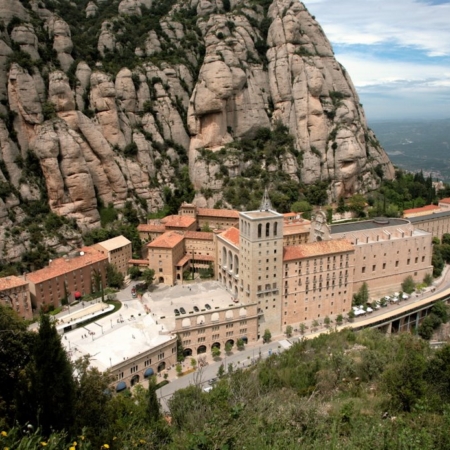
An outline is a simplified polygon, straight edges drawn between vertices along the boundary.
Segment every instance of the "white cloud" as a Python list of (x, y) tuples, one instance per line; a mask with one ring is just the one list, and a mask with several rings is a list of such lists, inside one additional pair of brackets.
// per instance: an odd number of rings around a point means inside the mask
[(345, 45), (362, 44), (372, 45), (378, 43), (389, 43), (395, 45), (413, 47), (426, 51), (429, 56), (437, 56), (450, 55), (450, 29), (449, 25), (450, 11), (450, 3), (435, 5), (413, 0), (379, 0), (375, 1), (359, 0), (310, 0), (304, 2), (311, 14), (314, 14), (332, 43)]
[(305, 0), (305, 4), (320, 24), (336, 51), (336, 58), (347, 70), (360, 96), (368, 119), (419, 118), (450, 117), (450, 28), (449, 24), (450, 12), (450, 0), (446, 3), (437, 5), (417, 0)]

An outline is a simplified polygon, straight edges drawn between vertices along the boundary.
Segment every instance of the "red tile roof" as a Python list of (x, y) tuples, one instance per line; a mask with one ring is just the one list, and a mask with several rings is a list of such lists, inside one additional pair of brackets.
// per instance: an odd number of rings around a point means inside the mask
[(193, 225), (197, 221), (193, 217), (187, 216), (171, 215), (173, 216), (168, 216), (163, 219), (162, 218), (162, 222), (166, 227), (187, 228)]
[(154, 239), (151, 243), (147, 244), (147, 248), (173, 248), (183, 241), (184, 236), (178, 232), (174, 231), (168, 231)]
[(80, 251), (83, 255), (77, 254), (79, 256), (59, 258), (52, 261), (49, 266), (39, 270), (27, 274), (27, 280), (35, 284), (66, 274), (101, 261), (108, 261), (108, 255), (101, 252), (91, 247), (83, 247)]
[(238, 219), (239, 217), (239, 212), (235, 210), (218, 209), (198, 208), (197, 209), (197, 216), (204, 216), (222, 218), (229, 218)]
[(423, 212), (427, 212), (441, 209), (436, 205), (427, 205), (419, 208), (415, 208), (404, 210), (403, 214), (405, 215), (407, 214), (411, 214)]
[(23, 279), (13, 275), (2, 278), (0, 278), (0, 291), (5, 290), (11, 289), (17, 287), (28, 285), (28, 282)]
[(214, 233), (210, 232), (205, 232), (189, 231), (185, 231), (184, 235), (186, 239), (191, 239), (208, 240), (212, 241)]
[(354, 247), (347, 239), (336, 239), (338, 240), (333, 240), (309, 243), (307, 244), (301, 244), (297, 246), (287, 247), (284, 248), (283, 261), (287, 261), (305, 258), (330, 254), (354, 251)]
[(444, 198), (439, 200), (439, 204), (440, 203), (450, 204), (450, 197), (446, 198)]
[(291, 224), (285, 224), (283, 228), (283, 236), (288, 236), (292, 235), (309, 233), (310, 231), (310, 223), (306, 224), (295, 223)]
[(137, 228), (138, 231), (147, 232), (159, 232), (163, 233), (165, 231), (165, 227), (164, 225), (148, 224), (139, 224)]
[(234, 227), (231, 227), (219, 235), (222, 237), (226, 240), (235, 245), (239, 245), (239, 240), (240, 234), (238, 229)]
[(192, 260), (197, 261), (214, 262), (214, 260), (215, 260), (213, 256), (205, 255), (196, 255), (186, 254), (178, 261), (176, 265), (179, 266), (184, 266), (187, 262)]
[(141, 265), (148, 265), (149, 263), (149, 261), (145, 259), (130, 259), (128, 262), (128, 264)]

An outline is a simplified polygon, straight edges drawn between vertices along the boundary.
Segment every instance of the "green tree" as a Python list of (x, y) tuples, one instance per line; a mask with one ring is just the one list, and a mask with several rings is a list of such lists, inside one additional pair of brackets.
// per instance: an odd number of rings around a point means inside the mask
[(424, 355), (424, 345), (417, 339), (410, 335), (404, 334), (399, 338), (401, 342), (394, 360), (383, 373), (382, 378), (382, 388), (389, 394), (391, 406), (396, 409), (403, 411), (410, 412), (412, 408), (423, 396), (426, 390), (426, 384), (424, 379), (427, 366), (427, 361)]
[(326, 316), (324, 319), (324, 324), (327, 328), (329, 327), (331, 323), (331, 319), (328, 317), (330, 316)]
[(299, 329), (301, 334), (304, 335), (304, 334), (306, 330), (306, 325), (304, 323), (300, 323), (299, 325)]
[(293, 329), (291, 325), (288, 325), (286, 328), (286, 329), (285, 333), (287, 337), (291, 337), (293, 332)]
[(338, 325), (342, 325), (344, 319), (342, 314), (339, 314), (336, 318), (336, 324)]
[(314, 321), (313, 319), (312, 325), (312, 329), (316, 330), (319, 326), (319, 322), (315, 319)]
[(359, 194), (355, 194), (349, 199), (348, 204), (349, 210), (353, 211), (358, 217), (364, 217), (365, 215), (364, 211), (366, 206), (366, 199), (363, 195)]
[(263, 342), (266, 343), (270, 342), (270, 341), (272, 337), (271, 333), (269, 329), (265, 329), (263, 336)]
[(128, 270), (128, 274), (129, 274), (131, 279), (134, 280), (138, 279), (141, 275), (141, 271), (140, 271), (139, 267), (135, 266), (131, 266)]
[(349, 321), (352, 322), (354, 320), (355, 316), (354, 310), (352, 309), (351, 308), (347, 315)]
[(403, 291), (407, 293), (408, 294), (412, 294), (410, 293), (414, 292), (415, 287), (415, 283), (412, 277), (413, 276), (409, 276), (405, 278), (401, 285)]
[(41, 315), (39, 329), (32, 355), (32, 360), (28, 367), (28, 382), (29, 390), (24, 396), (29, 400), (22, 405), (22, 409), (19, 414), (19, 422), (24, 423), (29, 422), (40, 427), (45, 435), (49, 435), (52, 430), (69, 430), (73, 427), (75, 407), (75, 384), (73, 376), (73, 367), (61, 343), (61, 339), (48, 315)]
[(221, 353), (220, 348), (216, 346), (213, 346), (211, 350), (212, 355), (214, 359), (216, 359), (220, 357)]
[(191, 358), (190, 363), (192, 368), (195, 370), (197, 366), (197, 360), (195, 358)]
[(148, 286), (152, 285), (155, 279), (155, 272), (153, 269), (147, 268), (149, 269), (145, 269), (142, 274), (142, 277), (144, 281)]
[[(123, 287), (124, 279), (124, 278), (123, 274), (118, 271), (115, 265), (108, 263), (106, 269), (106, 275), (108, 286), (120, 289), (121, 288)], [(103, 298), (103, 293), (102, 295), (102, 300)]]
[(156, 389), (156, 376), (150, 376), (148, 384), (148, 393), (147, 416), (150, 423), (155, 423), (160, 419), (161, 415), (160, 409), (160, 405), (157, 398)]
[(426, 286), (431, 286), (432, 282), (433, 282), (433, 278), (431, 274), (429, 273), (427, 273), (424, 277), (423, 281)]
[(294, 203), (293, 203), (291, 207), (292, 211), (297, 213), (299, 212), (306, 213), (312, 211), (313, 208), (309, 202), (305, 200), (301, 200)]
[(21, 373), (24, 373), (25, 369), (32, 358), (32, 351), (36, 337), (36, 333), (28, 331), (26, 322), (20, 318), (12, 308), (3, 305), (0, 300), (0, 417), (3, 417), (8, 423), (12, 424), (14, 418), (15, 404), (15, 400)]
[(226, 354), (230, 354), (232, 350), (233, 344), (229, 341), (227, 342), (226, 342), (225, 346), (225, 350)]
[(243, 350), (245, 347), (245, 341), (241, 338), (240, 337), (237, 341), (237, 346), (238, 350)]
[(90, 367), (90, 363), (89, 356), (85, 356), (74, 363), (75, 383), (75, 399), (74, 430), (82, 430), (86, 438), (100, 445), (106, 439), (105, 432), (110, 426), (109, 404), (111, 395), (107, 395), (110, 383), (113, 381), (111, 375), (106, 372), (101, 372), (96, 368)]
[(446, 245), (450, 244), (450, 234), (448, 233), (444, 233), (442, 237), (442, 241), (441, 243), (445, 245)]
[(225, 370), (223, 362), (222, 364), (220, 364), (217, 374), (217, 376), (218, 378), (222, 378), (225, 374)]

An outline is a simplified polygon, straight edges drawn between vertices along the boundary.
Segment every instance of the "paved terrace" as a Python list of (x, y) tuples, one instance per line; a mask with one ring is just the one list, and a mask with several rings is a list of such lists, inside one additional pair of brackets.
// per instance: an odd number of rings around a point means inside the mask
[(171, 335), (166, 328), (155, 320), (138, 299), (126, 301), (119, 311), (102, 318), (83, 327), (70, 331), (63, 336), (62, 341), (72, 359), (75, 360), (84, 355), (90, 354), (91, 365), (103, 371), (127, 359), (161, 344), (171, 339)]
[(57, 315), (57, 323), (56, 327), (58, 331), (62, 330), (68, 326), (72, 326), (103, 314), (114, 309), (114, 305), (110, 305), (100, 302), (91, 301), (86, 303), (84, 301), (81, 309), (70, 307), (63, 312)]
[(151, 292), (144, 294), (143, 299), (144, 305), (149, 308), (152, 316), (155, 320), (162, 324), (168, 329), (175, 329), (175, 317), (174, 308), (179, 310), (182, 306), (186, 311), (186, 314), (181, 314), (180, 317), (188, 317), (194, 313), (193, 307), (197, 306), (200, 311), (207, 311), (204, 304), (210, 304), (211, 310), (227, 308), (229, 305), (235, 306), (240, 303), (233, 303), (231, 295), (222, 285), (215, 281), (205, 281), (207, 282), (195, 283), (188, 285), (177, 285), (173, 287), (158, 287)]

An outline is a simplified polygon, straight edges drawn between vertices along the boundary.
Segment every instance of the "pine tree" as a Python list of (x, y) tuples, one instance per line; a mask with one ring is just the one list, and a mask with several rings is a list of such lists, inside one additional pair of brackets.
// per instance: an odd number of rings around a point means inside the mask
[(150, 423), (156, 423), (160, 418), (160, 406), (157, 398), (156, 391), (156, 378), (157, 377), (153, 376), (149, 378), (148, 391), (148, 405), (147, 410), (148, 416)]
[(48, 315), (41, 315), (39, 331), (33, 351), (33, 359), (29, 379), (30, 421), (41, 428), (45, 436), (53, 430), (68, 430), (73, 423), (75, 400), (75, 384), (73, 376), (73, 368), (68, 356), (61, 343), (61, 339), (55, 327), (51, 322)]

